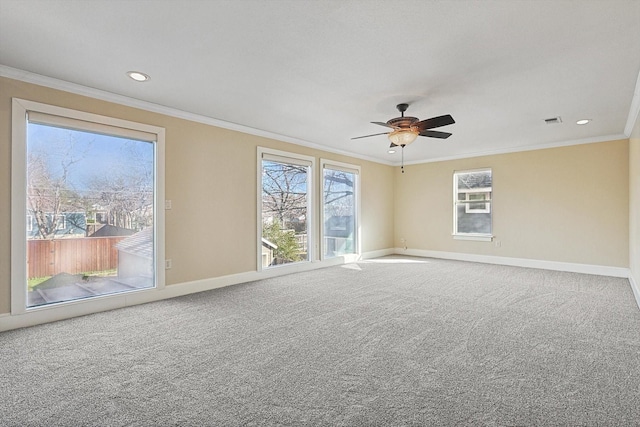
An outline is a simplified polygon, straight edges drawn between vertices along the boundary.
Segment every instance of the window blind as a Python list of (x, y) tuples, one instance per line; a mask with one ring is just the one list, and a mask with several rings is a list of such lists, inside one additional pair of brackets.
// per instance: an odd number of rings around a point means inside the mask
[(136, 140), (150, 142), (154, 142), (158, 139), (156, 134), (133, 129), (120, 127), (72, 118), (31, 111), (27, 111), (27, 118), (29, 123), (48, 125), (66, 129), (78, 130)]

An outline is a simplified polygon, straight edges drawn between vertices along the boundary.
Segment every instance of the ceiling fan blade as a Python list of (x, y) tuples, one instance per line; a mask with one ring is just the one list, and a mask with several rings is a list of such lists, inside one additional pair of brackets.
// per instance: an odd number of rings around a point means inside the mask
[(392, 142), (389, 147), (389, 148), (393, 148), (398, 146), (398, 145)]
[(364, 138), (375, 136), (381, 135), (385, 135), (391, 133), (389, 132), (383, 132), (385, 133), (381, 133), (369, 135), (357, 137), (351, 138), (351, 140), (359, 139)]
[(381, 122), (372, 122), (370, 123), (375, 124), (391, 128), (396, 129), (397, 127), (389, 125), (389, 124)]
[(446, 139), (452, 135), (451, 133), (436, 131), (429, 130), (425, 130), (419, 133), (420, 136), (436, 138), (442, 139)]
[(444, 126), (456, 123), (451, 115), (444, 115), (442, 116), (435, 117), (428, 119), (423, 120), (413, 125), (421, 131), (426, 129), (430, 129)]

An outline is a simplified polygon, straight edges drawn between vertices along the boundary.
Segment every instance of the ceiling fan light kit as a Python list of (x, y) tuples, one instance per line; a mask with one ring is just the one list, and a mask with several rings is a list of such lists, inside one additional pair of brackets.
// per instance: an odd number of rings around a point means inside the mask
[[(456, 122), (451, 115), (446, 115), (435, 117), (421, 121), (415, 117), (404, 116), (404, 112), (408, 109), (409, 104), (405, 103), (400, 103), (396, 107), (402, 116), (391, 119), (385, 123), (381, 122), (370, 122), (374, 124), (394, 129), (393, 131), (357, 137), (351, 139), (359, 139), (386, 134), (391, 142), (390, 149), (399, 146), (404, 150), (404, 147), (414, 142), (418, 136), (445, 139), (452, 135), (451, 133), (429, 130), (432, 129), (452, 124)], [(404, 157), (402, 157), (401, 169), (404, 174)]]
[(394, 130), (393, 132), (389, 133), (388, 137), (392, 144), (392, 146), (405, 146), (410, 144), (415, 141), (419, 133), (416, 129), (410, 128), (412, 129), (402, 129)]

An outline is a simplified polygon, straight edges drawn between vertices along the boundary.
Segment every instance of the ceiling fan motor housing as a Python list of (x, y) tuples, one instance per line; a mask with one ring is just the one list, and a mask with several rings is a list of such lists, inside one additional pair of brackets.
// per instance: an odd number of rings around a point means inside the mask
[(415, 123), (419, 121), (419, 119), (415, 117), (397, 117), (399, 118), (395, 118), (388, 120), (387, 124), (395, 128), (399, 128), (403, 129), (405, 128), (409, 128)]

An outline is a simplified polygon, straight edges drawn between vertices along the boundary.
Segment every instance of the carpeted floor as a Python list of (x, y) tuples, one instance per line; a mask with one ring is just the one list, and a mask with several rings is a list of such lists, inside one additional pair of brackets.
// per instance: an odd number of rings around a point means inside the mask
[(468, 425), (620, 426), (640, 424), (640, 313), (626, 279), (430, 259), (391, 257), (276, 278), (0, 334), (0, 425), (7, 426), (189, 426), (316, 425), (339, 426)]

